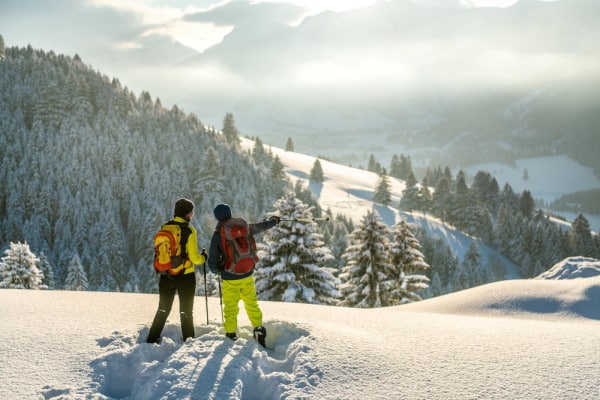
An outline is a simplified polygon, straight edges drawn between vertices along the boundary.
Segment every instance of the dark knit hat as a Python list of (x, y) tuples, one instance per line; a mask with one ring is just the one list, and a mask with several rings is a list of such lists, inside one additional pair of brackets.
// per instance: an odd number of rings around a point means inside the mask
[(174, 207), (174, 216), (184, 218), (194, 209), (194, 204), (191, 200), (183, 198), (182, 198), (178, 200), (177, 200)]
[(220, 204), (216, 206), (214, 210), (214, 214), (215, 218), (219, 221), (224, 221), (222, 220), (230, 219), (232, 216), (230, 207), (226, 204)]

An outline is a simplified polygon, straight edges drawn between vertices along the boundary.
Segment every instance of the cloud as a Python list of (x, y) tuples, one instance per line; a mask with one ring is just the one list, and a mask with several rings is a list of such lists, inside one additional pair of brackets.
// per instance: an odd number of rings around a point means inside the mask
[[(33, 0), (4, 0), (0, 21), (6, 46), (31, 44), (35, 47), (70, 55), (77, 54), (105, 74), (116, 76), (134, 91), (149, 90), (166, 104), (192, 105), (221, 102), (229, 104), (256, 99), (291, 103), (296, 99), (309, 99), (313, 102), (387, 102), (433, 92), (455, 93), (495, 89), (506, 90), (543, 85), (558, 79), (583, 79), (600, 71), (600, 31), (597, 26), (599, 8), (596, 3), (583, 0), (544, 2), (522, 0), (513, 6), (502, 8), (464, 8), (466, 0), (455, 0), (455, 8), (423, 7), (418, 4), (434, 4), (437, 0), (380, 1), (369, 7), (343, 12), (327, 12), (306, 17), (309, 8), (301, 5), (284, 2), (208, 0), (192, 3), (182, 0), (168, 2), (132, 0), (59, 0), (39, 3)], [(472, 5), (482, 5), (484, 1), (469, 0)]]

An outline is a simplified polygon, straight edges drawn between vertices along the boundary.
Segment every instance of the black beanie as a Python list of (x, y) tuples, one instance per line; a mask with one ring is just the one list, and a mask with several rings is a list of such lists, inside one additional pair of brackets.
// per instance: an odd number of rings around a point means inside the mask
[(194, 208), (194, 203), (190, 200), (184, 198), (180, 198), (175, 204), (174, 211), (174, 216), (177, 217), (185, 218)]
[(230, 207), (226, 204), (220, 204), (216, 206), (214, 210), (214, 214), (215, 218), (219, 221), (224, 221), (222, 220), (230, 219), (232, 216)]

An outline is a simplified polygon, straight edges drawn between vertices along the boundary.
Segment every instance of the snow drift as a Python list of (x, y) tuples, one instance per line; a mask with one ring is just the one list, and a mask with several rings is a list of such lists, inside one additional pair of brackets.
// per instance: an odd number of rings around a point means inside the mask
[[(19, 290), (0, 289), (0, 352), (4, 360), (0, 365), (0, 398), (21, 399), (280, 399), (344, 399), (368, 397), (373, 399), (484, 398), (596, 399), (600, 394), (600, 311), (600, 276), (574, 279), (546, 279), (503, 281), (412, 304), (378, 309), (359, 309), (291, 303), (261, 302), (268, 331), (267, 343), (269, 350), (262, 349), (251, 339), (250, 326), (242, 310), (240, 315), (241, 337), (235, 344), (224, 338), (221, 326), (219, 299), (208, 298), (209, 325), (205, 319), (205, 298), (196, 297), (196, 338), (181, 344), (176, 311), (168, 322), (161, 345), (144, 343), (157, 302), (157, 295), (145, 294)], [(564, 269), (571, 268), (572, 261), (564, 260)]]

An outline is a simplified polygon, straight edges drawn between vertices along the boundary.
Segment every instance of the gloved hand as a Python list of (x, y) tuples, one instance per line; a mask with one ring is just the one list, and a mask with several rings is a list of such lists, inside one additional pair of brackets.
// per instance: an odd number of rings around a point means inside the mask
[(203, 248), (201, 252), (201, 254), (205, 259), (206, 260), (208, 259), (208, 255), (205, 248)]
[(275, 221), (276, 224), (279, 224), (280, 222), (280, 217), (275, 215), (270, 217), (269, 216), (269, 220), (271, 220)]

